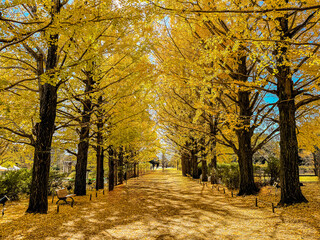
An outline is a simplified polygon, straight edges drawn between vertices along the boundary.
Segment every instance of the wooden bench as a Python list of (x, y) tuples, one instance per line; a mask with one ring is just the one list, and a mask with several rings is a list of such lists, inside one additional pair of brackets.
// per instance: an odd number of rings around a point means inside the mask
[(59, 200), (55, 203), (58, 204), (60, 200), (64, 201), (67, 205), (68, 204), (67, 199), (70, 198), (72, 199), (71, 206), (72, 207), (73, 207), (74, 201), (73, 197), (77, 195), (75, 194), (68, 194), (67, 189), (63, 188), (61, 189), (56, 190), (57, 195), (58, 199)]

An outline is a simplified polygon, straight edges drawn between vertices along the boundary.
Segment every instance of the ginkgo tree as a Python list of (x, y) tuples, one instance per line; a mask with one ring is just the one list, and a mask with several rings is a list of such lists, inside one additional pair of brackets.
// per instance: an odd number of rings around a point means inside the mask
[[(61, 1), (35, 2), (33, 1), (28, 4), (18, 3), (18, 5), (9, 6), (2, 12), (2, 16), (8, 18), (12, 16), (12, 12), (16, 12), (13, 18), (13, 22), (26, 18), (30, 21), (39, 24), (48, 23), (48, 26), (39, 33), (31, 35), (16, 44), (12, 44), (8, 46), (2, 51), (3, 57), (31, 69), (32, 74), (32, 78), (27, 80), (13, 78), (14, 82), (10, 82), (2, 88), (6, 90), (23, 82), (23, 88), (35, 93), (36, 100), (38, 91), (40, 103), (34, 105), (38, 106), (33, 128), (29, 128), (29, 133), (25, 137), (29, 137), (30, 141), (35, 148), (33, 178), (28, 212), (33, 212), (46, 213), (47, 209), (47, 187), (50, 162), (50, 155), (52, 139), (55, 128), (55, 120), (59, 87), (67, 80), (73, 66), (79, 65), (84, 58), (89, 57), (83, 49), (83, 54), (81, 59), (72, 59), (68, 52), (68, 48), (72, 47), (73, 41), (73, 31), (78, 31), (81, 26), (89, 22), (109, 21), (117, 17), (116, 12), (112, 3), (102, 2), (99, 4), (77, 1), (70, 2), (66, 1)], [(9, 35), (17, 34), (21, 27), (18, 23), (15, 26), (8, 21), (5, 21), (3, 29)], [(29, 53), (29, 58), (16, 58), (17, 54), (22, 57)], [(25, 84), (30, 82), (30, 80), (34, 80), (32, 87)], [(99, 7), (109, 8), (109, 11), (103, 11)], [(10, 131), (10, 132), (22, 135), (19, 131)], [(101, 16), (101, 11), (106, 14)], [(19, 66), (15, 68), (22, 70)], [(12, 51), (12, 55), (8, 56)]]
[[(233, 149), (238, 158), (240, 169), (240, 188), (239, 195), (252, 194), (258, 191), (254, 183), (252, 158), (254, 153), (266, 143), (278, 132), (272, 121), (268, 123), (265, 121), (273, 110), (276, 104), (263, 101), (264, 94), (252, 87), (259, 78), (259, 71), (255, 66), (256, 62), (250, 60), (250, 55), (242, 52), (240, 48), (245, 46), (236, 42), (237, 47), (231, 45), (233, 41), (228, 38), (229, 30), (227, 26), (231, 27), (236, 24), (232, 22), (225, 22), (221, 19), (204, 20), (200, 18), (182, 20), (172, 16), (175, 20), (170, 21), (170, 30), (167, 23), (165, 27), (167, 34), (162, 34), (162, 39), (158, 40), (160, 47), (155, 52), (163, 67), (162, 74), (170, 76), (167, 81), (172, 90), (172, 94), (188, 107), (184, 110), (193, 114), (193, 122), (206, 123), (208, 126), (206, 131), (209, 136), (210, 143), (201, 145), (208, 147), (207, 152), (213, 152), (217, 141)], [(192, 100), (181, 92), (188, 87), (195, 96)], [(205, 171), (205, 161), (202, 160), (203, 171)], [(259, 127), (264, 123), (264, 131)], [(217, 127), (220, 118), (221, 127)], [(217, 162), (213, 156), (213, 165)], [(254, 135), (256, 131), (262, 132)], [(191, 48), (190, 45), (196, 46)]]
[[(318, 1), (311, 1), (305, 2), (284, 0), (280, 1), (270, 1), (259, 2), (245, 1), (231, 3), (220, 1), (211, 2), (207, 1), (187, 2), (173, 2), (167, 1), (155, 2), (149, 1), (159, 10), (163, 10), (174, 15), (191, 17), (202, 16), (201, 22), (205, 22), (213, 18), (217, 19), (222, 24), (220, 29), (212, 25), (219, 36), (224, 35), (228, 30), (227, 38), (232, 42), (236, 42), (234, 46), (243, 53), (250, 56), (256, 63), (256, 67), (262, 70), (260, 79), (250, 87), (258, 90), (273, 94), (278, 98), (277, 104), (279, 115), (281, 178), (281, 196), (280, 205), (297, 203), (306, 201), (300, 190), (298, 164), (298, 149), (296, 133), (296, 113), (301, 107), (319, 99), (317, 91), (318, 75), (313, 69), (317, 66), (318, 60), (318, 15), (319, 8)], [(237, 28), (231, 28), (227, 25), (230, 21)], [(225, 73), (230, 74), (230, 69), (226, 69)], [(217, 46), (222, 42), (218, 42)]]

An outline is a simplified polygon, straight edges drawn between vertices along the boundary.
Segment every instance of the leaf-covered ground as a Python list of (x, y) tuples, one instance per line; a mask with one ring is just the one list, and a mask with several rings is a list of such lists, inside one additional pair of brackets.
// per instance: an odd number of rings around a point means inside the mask
[(301, 188), (310, 201), (308, 204), (301, 204), (285, 208), (276, 208), (273, 214), (270, 202), (277, 202), (278, 195), (273, 188), (263, 188), (257, 199), (265, 201), (257, 203), (259, 207), (255, 207), (255, 196), (243, 197), (231, 197), (231, 192), (225, 191), (219, 186), (219, 192), (216, 187), (212, 189), (211, 185), (204, 186), (189, 178), (182, 177), (180, 173), (174, 170), (159, 170), (136, 179), (129, 180), (127, 185), (118, 186), (113, 192), (103, 194), (99, 191), (97, 199), (94, 192), (91, 202), (89, 196), (75, 197), (76, 203), (72, 209), (69, 205), (60, 205), (60, 212), (56, 213), (56, 204), (49, 202), (49, 211), (47, 215), (40, 215), (24, 214), (27, 206), (27, 201), (8, 203), (4, 218), (0, 218), (0, 239), (7, 239), (111, 239), (155, 239), (159, 240), (180, 239), (188, 240), (217, 239), (320, 239), (320, 188), (318, 183), (307, 183)]

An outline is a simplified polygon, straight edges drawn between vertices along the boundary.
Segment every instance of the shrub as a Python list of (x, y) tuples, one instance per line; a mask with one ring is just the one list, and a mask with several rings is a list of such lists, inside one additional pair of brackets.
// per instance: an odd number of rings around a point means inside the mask
[(270, 185), (274, 185), (272, 184), (279, 179), (280, 175), (280, 160), (272, 156), (270, 156), (267, 161), (267, 166), (265, 172), (265, 173), (269, 175), (270, 179)]
[(221, 179), (222, 183), (226, 185), (227, 187), (231, 189), (235, 189), (239, 187), (239, 176), (240, 178), (239, 168), (237, 163), (232, 163), (230, 164), (218, 164), (217, 167), (217, 176)]
[(30, 192), (31, 180), (32, 175), (31, 174), (31, 170), (23, 169), (16, 171), (10, 171), (5, 174), (0, 180), (0, 198), (6, 195), (11, 199), (9, 200), (17, 200), (19, 199), (19, 195), (24, 194), (29, 194)]
[(68, 176), (69, 179), (73, 179), (74, 180), (76, 175), (76, 171), (72, 171)]
[(67, 174), (65, 173), (59, 173), (59, 171), (55, 170), (51, 170), (49, 176), (48, 190), (48, 194), (52, 194), (53, 191), (57, 188), (61, 188), (62, 186), (63, 179), (65, 178)]

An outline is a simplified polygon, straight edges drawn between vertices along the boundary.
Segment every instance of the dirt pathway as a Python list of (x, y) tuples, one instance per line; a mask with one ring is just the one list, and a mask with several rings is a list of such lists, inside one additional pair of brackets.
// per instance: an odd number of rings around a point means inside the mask
[[(76, 204), (72, 210), (69, 206), (61, 206), (59, 215), (55, 211), (55, 205), (51, 203), (49, 212), (46, 216), (40, 215), (23, 215), (11, 221), (3, 222), (0, 226), (0, 238), (5, 239), (122, 239), (154, 239), (158, 240), (181, 239), (187, 240), (218, 239), (319, 239), (315, 228), (299, 221), (288, 221), (281, 215), (281, 210), (277, 209), (275, 215), (270, 209), (249, 207), (242, 197), (232, 198), (203, 186), (191, 179), (182, 177), (180, 173), (174, 170), (167, 170), (163, 172), (159, 170), (151, 174), (135, 179), (129, 180), (127, 185), (119, 186), (112, 192), (103, 195), (99, 193), (98, 199), (94, 195), (92, 201), (88, 201), (88, 197), (76, 197)], [(6, 215), (10, 215), (9, 207)]]

